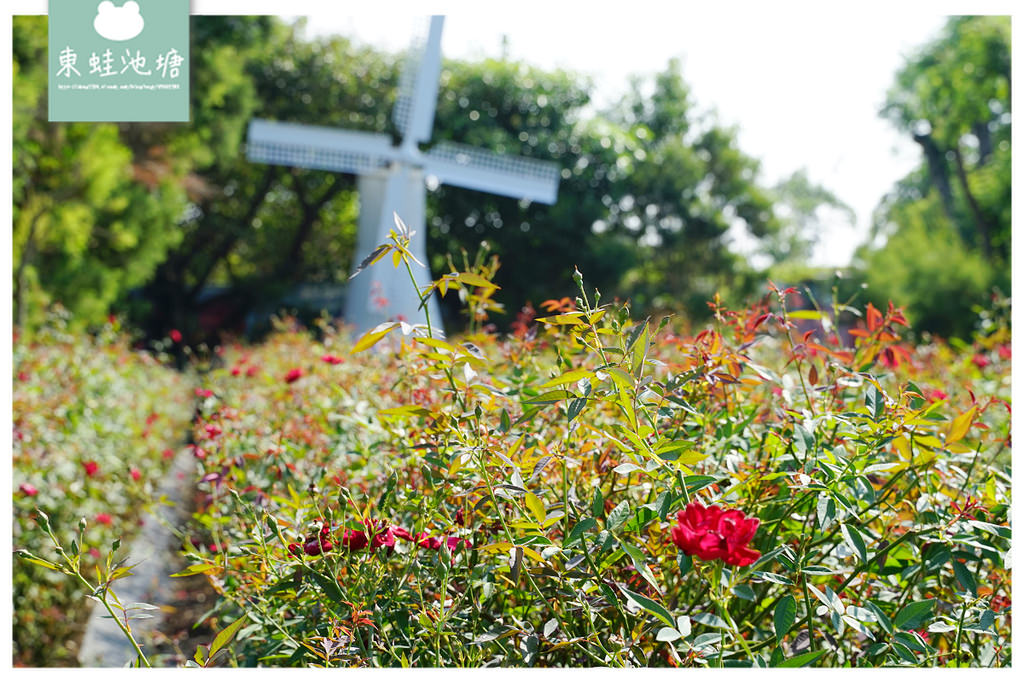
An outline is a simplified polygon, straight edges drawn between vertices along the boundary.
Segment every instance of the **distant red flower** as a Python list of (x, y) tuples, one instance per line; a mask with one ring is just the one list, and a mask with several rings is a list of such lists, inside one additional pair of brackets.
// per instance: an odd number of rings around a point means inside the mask
[(32, 485), (28, 483), (22, 483), (19, 487), (20, 492), (27, 496), (34, 496), (38, 494), (38, 489)]
[(96, 559), (99, 559), (101, 555), (100, 551), (96, 548), (91, 548), (87, 551), (89, 555)]
[(197, 397), (204, 398), (213, 397), (213, 391), (209, 389), (195, 388), (195, 394)]
[(320, 358), (324, 362), (334, 365), (340, 364), (344, 362), (343, 358), (329, 354), (324, 355)]
[(677, 514), (678, 525), (671, 528), (672, 540), (685, 554), (697, 556), (706, 561), (721, 559), (726, 563), (740, 567), (750, 565), (760, 557), (760, 552), (746, 546), (752, 539), (760, 523), (759, 519), (747, 516), (739, 510), (724, 510), (716, 505), (707, 508), (698, 501), (693, 501)]
[(24, 371), (20, 371), (17, 376), (19, 382), (23, 382), (27, 381), (30, 377), (28, 373)]
[(255, 377), (259, 370), (259, 366), (252, 365), (248, 367), (246, 371), (246, 376), (252, 378), (250, 377)]
[(130, 476), (134, 481), (138, 481), (141, 477), (141, 473), (138, 469), (134, 467), (130, 469)]
[(231, 375), (234, 376), (239, 376), (241, 373), (241, 368), (237, 366), (236, 366), (231, 369)]
[(460, 546), (468, 549), (472, 547), (472, 542), (468, 539), (452, 536), (447, 536), (446, 540), (446, 544), (451, 552), (455, 552)]
[(167, 448), (162, 451), (162, 457), (165, 459), (169, 459), (173, 458), (174, 454), (174, 453), (173, 449)]
[(972, 357), (972, 361), (974, 365), (980, 369), (984, 369), (986, 367), (990, 364), (990, 360), (986, 356), (982, 354), (977, 354)]
[(303, 376), (303, 370), (300, 368), (292, 368), (285, 376), (285, 381), (290, 384), (295, 382)]
[(106, 513), (98, 513), (95, 518), (96, 522), (101, 524), (108, 525), (112, 524), (112, 519), (110, 515)]
[(204, 428), (206, 432), (207, 438), (213, 439), (222, 434), (222, 429), (218, 425), (212, 424), (207, 424)]
[(925, 396), (928, 400), (933, 401), (945, 400), (949, 395), (941, 390), (937, 389), (933, 389), (925, 391)]
[(87, 476), (92, 477), (98, 472), (99, 468), (98, 464), (94, 461), (90, 460), (83, 463), (84, 468)]
[(169, 333), (169, 337), (171, 338), (173, 342), (177, 343), (181, 343), (182, 339), (182, 335), (180, 331), (176, 329), (172, 329)]
[(193, 456), (197, 459), (203, 460), (207, 457), (207, 452), (203, 449), (197, 445), (191, 444), (189, 447), (192, 451)]
[(436, 550), (441, 547), (441, 540), (437, 537), (430, 536), (425, 532), (421, 532), (417, 536), (417, 542), (419, 546), (427, 549)]
[(1012, 347), (1008, 344), (1004, 344), (997, 347), (997, 351), (1000, 359), (1005, 360), (1010, 360), (1012, 353)]

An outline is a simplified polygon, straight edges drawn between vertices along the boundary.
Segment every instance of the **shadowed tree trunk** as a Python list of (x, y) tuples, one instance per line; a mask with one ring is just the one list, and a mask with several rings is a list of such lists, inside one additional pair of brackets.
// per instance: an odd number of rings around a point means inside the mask
[(953, 197), (945, 155), (932, 138), (930, 134), (920, 134), (914, 133), (913, 138), (923, 148), (928, 164), (930, 179), (938, 191), (947, 217), (955, 224), (955, 219)]
[(955, 146), (953, 151), (957, 176), (962, 190), (966, 198), (974, 220), (984, 253), (987, 259), (991, 257), (991, 244), (990, 229), (976, 198), (970, 189), (963, 159), (959, 146)]

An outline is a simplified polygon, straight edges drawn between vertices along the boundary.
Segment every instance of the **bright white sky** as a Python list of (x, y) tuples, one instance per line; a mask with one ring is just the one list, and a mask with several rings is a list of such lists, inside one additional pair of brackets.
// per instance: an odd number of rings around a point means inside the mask
[[(613, 101), (626, 90), (629, 73), (652, 74), (664, 69), (671, 57), (682, 57), (684, 75), (699, 109), (716, 109), (721, 123), (738, 126), (741, 149), (762, 161), (762, 180), (770, 184), (805, 166), (812, 180), (826, 186), (856, 211), (857, 224), (831, 224), (812, 260), (818, 265), (845, 265), (867, 234), (871, 214), (884, 193), (920, 161), (917, 146), (876, 115), (903, 57), (936, 35), (946, 17), (917, 8), (913, 13), (885, 12), (783, 12), (749, 6), (745, 12), (694, 13), (662, 6), (630, 13), (603, 11), (581, 12), (579, 7), (563, 8), (552, 3), (541, 20), (535, 11), (517, 11), (514, 3), (488, 4), (486, 12), (462, 10), (448, 13), (442, 45), (444, 56), (468, 59), (500, 56), (503, 35), (509, 39), (509, 55), (544, 68), (563, 67), (595, 78), (598, 104)], [(311, 35), (338, 33), (392, 52), (406, 48), (417, 19), (408, 12), (346, 16), (339, 13), (308, 15)]]

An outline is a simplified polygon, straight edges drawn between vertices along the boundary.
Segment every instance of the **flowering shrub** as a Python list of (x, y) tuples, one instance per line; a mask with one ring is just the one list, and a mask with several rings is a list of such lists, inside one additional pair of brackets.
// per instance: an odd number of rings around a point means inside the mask
[[(516, 333), (506, 338), (476, 330), (457, 342), (403, 334), (415, 331), (393, 322), (371, 331), (352, 345), (327, 328), (315, 342), (296, 330), (281, 331), (260, 348), (228, 350), (226, 369), (212, 374), (196, 428), (201, 499), (194, 530), (205, 542), (187, 546), (188, 574), (206, 574), (219, 597), (215, 618), (234, 640), (196, 653), (195, 663), (288, 666), (572, 665), (577, 666), (781, 666), (1004, 665), (1009, 663), (1009, 362), (996, 350), (1010, 341), (1006, 328), (992, 330), (965, 353), (936, 341), (915, 349), (901, 339), (907, 324), (898, 308), (871, 306), (850, 345), (843, 345), (834, 326), (840, 312), (860, 313), (838, 301), (822, 311), (788, 311), (789, 290), (776, 290), (745, 310), (733, 311), (714, 301), (715, 324), (694, 334), (630, 317), (628, 307), (591, 302), (579, 276), (580, 297), (551, 303), (550, 316), (517, 320)], [(496, 289), (480, 272), (446, 274), (433, 287), (459, 291), (472, 310), (483, 311)]]
[[(429, 288), (457, 292), (474, 319), (474, 329), (458, 341), (437, 339), (405, 323), (386, 323), (353, 342), (326, 326), (313, 338), (286, 324), (261, 347), (226, 349), (224, 369), (209, 373), (188, 398), (198, 401), (192, 432), (199, 508), (182, 534), (188, 567), (176, 576), (204, 575), (219, 598), (210, 616), (220, 635), (194, 653), (192, 665), (289, 666), (1001, 666), (1010, 663), (1010, 544), (1009, 329), (996, 320), (962, 348), (933, 340), (914, 346), (903, 339), (908, 323), (897, 306), (867, 306), (862, 312), (835, 300), (824, 310), (789, 311), (791, 291), (776, 288), (742, 311), (712, 301), (714, 324), (693, 332), (631, 318), (628, 306), (591, 301), (578, 273), (579, 297), (546, 300), (542, 317), (523, 307), (508, 338), (478, 328), (493, 304), (495, 261), (445, 275)], [(145, 461), (122, 462), (99, 447), (80, 453), (61, 445), (62, 467), (83, 486), (137, 485), (133, 465), (147, 481)], [(88, 519), (87, 534), (119, 533), (120, 515), (81, 496), (67, 506)], [(16, 483), (25, 513), (58, 485), (37, 477)], [(402, 235), (373, 255), (409, 259)], [(861, 319), (847, 337), (835, 328), (841, 313)], [(22, 405), (15, 416), (36, 414)]]
[[(57, 312), (48, 326), (28, 342), (16, 338), (13, 350), (13, 547), (28, 551), (44, 562), (56, 562), (58, 557), (35, 510), (43, 509), (65, 546), (77, 532), (80, 518), (87, 524), (80, 541), (74, 541), (82, 555), (82, 571), (90, 576), (115, 539), (132, 537), (138, 523), (138, 509), (151, 502), (169, 461), (161, 453), (168, 444), (179, 444), (187, 432), (192, 410), (187, 377), (166, 368), (157, 356), (133, 351), (113, 325), (107, 325), (94, 339), (66, 334), (63, 316)], [(16, 558), (12, 565), (14, 609), (14, 663), (25, 665), (73, 664), (83, 623), (94, 605), (73, 578), (56, 573), (35, 562)]]

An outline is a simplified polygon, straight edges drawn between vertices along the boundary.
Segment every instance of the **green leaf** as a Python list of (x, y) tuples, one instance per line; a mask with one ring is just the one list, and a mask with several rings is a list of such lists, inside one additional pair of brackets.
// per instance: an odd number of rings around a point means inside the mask
[(340, 603), (344, 599), (335, 581), (329, 577), (315, 570), (311, 572), (311, 576), (324, 592), (330, 600)]
[(961, 586), (972, 595), (977, 595), (977, 585), (974, 577), (964, 563), (955, 560), (952, 562), (954, 575)]
[(899, 611), (893, 621), (893, 625), (897, 628), (917, 628), (931, 613), (935, 603), (935, 599), (928, 599), (926, 600), (914, 602), (907, 605)]
[(605, 523), (608, 530), (614, 530), (623, 524), (628, 519), (630, 512), (629, 502), (624, 500), (609, 513)]
[(674, 628), (665, 626), (659, 629), (655, 639), (659, 642), (671, 642), (677, 640), (682, 637), (682, 634)]
[(670, 628), (674, 628), (675, 624), (670, 614), (663, 606), (651, 599), (641, 594), (631, 591), (620, 583), (615, 582), (624, 595), (636, 602), (640, 607), (659, 618)]
[(846, 524), (842, 524), (841, 529), (842, 535), (849, 545), (859, 556), (862, 563), (867, 563), (867, 550), (866, 545), (860, 533), (857, 529)]
[(211, 658), (227, 644), (235, 635), (238, 631), (245, 623), (247, 617), (243, 616), (220, 631), (216, 636), (211, 644), (207, 659)]
[(756, 600), (756, 595), (751, 587), (745, 584), (744, 584), (734, 586), (731, 590), (732, 593), (743, 600), (752, 601)]
[(206, 563), (203, 563), (190, 566), (178, 573), (171, 574), (170, 577), (185, 577), (208, 572), (209, 570), (218, 569), (216, 565)]
[(19, 556), (24, 560), (51, 570), (59, 571), (59, 569), (56, 565), (37, 557), (24, 553), (19, 553)]
[(647, 319), (642, 324), (638, 325), (631, 338), (627, 350), (631, 351), (631, 361), (633, 376), (638, 379), (642, 376), (644, 361), (646, 357), (648, 348), (648, 336), (649, 332)]
[(542, 524), (546, 516), (546, 510), (544, 504), (536, 495), (531, 492), (527, 492), (525, 495), (525, 504), (535, 519), (540, 524)]
[(537, 389), (542, 389), (574, 383), (585, 378), (590, 378), (594, 376), (594, 372), (583, 369), (575, 369), (558, 376), (540, 385)]
[(572, 393), (563, 389), (546, 392), (535, 397), (521, 399), (523, 403), (536, 404), (548, 404), (571, 398), (578, 398)]
[(396, 322), (385, 322), (375, 327), (362, 336), (351, 349), (351, 353), (357, 353), (372, 347), (393, 329), (400, 325)]
[(465, 272), (463, 273), (458, 273), (455, 279), (464, 284), (472, 286), (495, 289), (499, 289), (501, 288), (479, 275), (473, 273)]
[(876, 422), (883, 416), (885, 404), (883, 395), (874, 385), (869, 384), (867, 389), (866, 406), (869, 413)]
[(810, 665), (828, 653), (827, 649), (817, 651), (804, 653), (787, 659), (778, 665), (781, 668), (796, 668)]
[(881, 627), (890, 635), (892, 634), (894, 630), (892, 622), (882, 609), (877, 605), (870, 601), (866, 601), (865, 606), (866, 608), (875, 614)]
[(972, 406), (967, 412), (959, 416), (952, 421), (946, 439), (946, 445), (958, 442), (965, 437), (972, 423), (976, 410), (976, 406)]
[(789, 632), (795, 622), (797, 611), (796, 600), (790, 595), (786, 595), (779, 601), (774, 612), (774, 624), (776, 636), (780, 640)]
[(564, 545), (568, 546), (583, 535), (588, 530), (596, 526), (597, 523), (595, 519), (591, 518), (586, 518), (577, 522), (573, 527), (565, 541)]
[(350, 281), (366, 268), (382, 259), (385, 254), (392, 248), (391, 245), (385, 244), (384, 245), (380, 245), (367, 256), (363, 260), (349, 278)]

